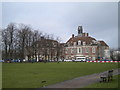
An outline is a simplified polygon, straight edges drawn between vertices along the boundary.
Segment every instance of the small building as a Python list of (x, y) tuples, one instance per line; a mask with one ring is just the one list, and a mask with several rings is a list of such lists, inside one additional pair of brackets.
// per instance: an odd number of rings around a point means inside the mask
[(25, 60), (27, 61), (31, 59), (34, 59), (38, 61), (41, 60), (56, 60), (59, 56), (60, 58), (60, 51), (61, 47), (60, 49), (60, 43), (58, 41), (50, 39), (47, 39), (43, 37), (42, 36), (39, 40), (33, 43), (32, 42), (32, 46), (28, 47), (29, 48), (25, 50)]
[(120, 51), (118, 50), (116, 50), (112, 52), (112, 59), (115, 60), (120, 60)]
[(109, 59), (110, 57), (110, 53), (109, 46), (103, 41), (99, 41), (94, 38), (88, 35), (90, 34), (88, 33), (83, 32), (83, 30), (82, 26), (78, 26), (78, 34), (76, 37), (73, 33), (70, 39), (66, 42), (64, 49), (64, 54), (65, 54), (64, 58), (67, 59), (72, 59), (70, 60), (74, 59), (72, 60), (76, 59), (80, 59), (84, 58), (87, 59), (96, 60), (101, 58), (105, 59)]

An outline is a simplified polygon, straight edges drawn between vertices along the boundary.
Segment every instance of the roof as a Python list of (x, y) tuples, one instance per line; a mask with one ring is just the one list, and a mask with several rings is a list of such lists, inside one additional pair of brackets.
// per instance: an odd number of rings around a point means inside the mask
[(60, 43), (60, 45), (65, 45), (65, 43)]
[(91, 45), (89, 44), (95, 45), (93, 44), (98, 45), (98, 43), (97, 44), (93, 43), (97, 41), (97, 42), (101, 42), (99, 43), (103, 46), (105, 46), (109, 47), (104, 41), (98, 41), (94, 38), (89, 36), (85, 37), (85, 36), (82, 37), (78, 36), (74, 36), (76, 37), (71, 37), (67, 42), (68, 44), (68, 41), (70, 45), (73, 45), (74, 42), (78, 42), (79, 40), (83, 43), (84, 42), (86, 42), (86, 45)]
[(109, 46), (103, 41), (99, 41), (102, 46)]
[(87, 37), (82, 37), (76, 36), (71, 38), (66, 42), (68, 43), (69, 41), (72, 45), (73, 42), (78, 42), (80, 40), (82, 42), (86, 42), (86, 44), (90, 44), (92, 42), (94, 41), (92, 40), (96, 41), (96, 39), (89, 36)]

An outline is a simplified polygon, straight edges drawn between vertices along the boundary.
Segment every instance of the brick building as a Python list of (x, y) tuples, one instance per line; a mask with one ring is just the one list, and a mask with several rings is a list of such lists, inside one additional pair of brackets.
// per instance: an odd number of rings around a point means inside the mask
[(47, 39), (43, 37), (42, 36), (39, 40), (33, 43), (32, 44), (29, 48), (28, 46), (28, 49), (25, 49), (25, 59), (26, 61), (34, 59), (38, 61), (41, 60), (57, 60), (57, 58), (59, 58), (61, 53), (61, 49), (62, 50), (60, 46), (61, 46), (59, 42), (55, 40), (49, 39)]
[(78, 35), (76, 36), (75, 37), (73, 33), (72, 36), (66, 43), (64, 49), (65, 56), (63, 57), (66, 59), (72, 59), (70, 60), (75, 59), (80, 59), (82, 58), (95, 60), (101, 58), (108, 59), (110, 58), (110, 54), (109, 47), (104, 41), (99, 41), (94, 38), (88, 35), (90, 34), (83, 32), (83, 30), (82, 26), (78, 26)]

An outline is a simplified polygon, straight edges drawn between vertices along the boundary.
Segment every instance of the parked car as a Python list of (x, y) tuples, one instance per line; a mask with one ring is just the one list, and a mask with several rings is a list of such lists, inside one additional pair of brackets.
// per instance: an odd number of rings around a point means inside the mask
[(82, 62), (85, 62), (87, 60), (83, 59), (78, 59), (74, 61)]
[(65, 60), (63, 61), (69, 62), (73, 61), (71, 60)]
[(94, 60), (88, 59), (85, 60), (88, 61), (92, 61)]
[(111, 61), (113, 60), (103, 59), (101, 60), (97, 60), (100, 61)]
[(76, 60), (75, 61), (85, 62), (86, 61), (86, 57), (76, 57)]
[(0, 62), (4, 62), (4, 60), (0, 60)]

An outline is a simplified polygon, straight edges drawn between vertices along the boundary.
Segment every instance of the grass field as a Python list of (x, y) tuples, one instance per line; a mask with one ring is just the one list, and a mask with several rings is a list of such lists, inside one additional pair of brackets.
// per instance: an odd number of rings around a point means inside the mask
[(84, 88), (118, 88), (118, 82), (120, 82), (119, 77), (120, 77), (120, 73), (119, 75), (114, 76), (112, 81), (105, 83), (97, 83), (90, 85)]
[(43, 84), (40, 82), (44, 80), (48, 82), (47, 83), (46, 85), (48, 85), (52, 84), (66, 80), (72, 79), (73, 78), (82, 76), (91, 74), (105, 71), (110, 69), (117, 68), (118, 68), (118, 64), (116, 63), (93, 63), (77, 62), (79, 63), (71, 62), (60, 62), (59, 64), (55, 62), (50, 62), (52, 63), (3, 63), (2, 68), (2, 87), (5, 88), (38, 88), (42, 87)]
[(0, 90), (2, 87), (2, 63), (0, 63)]

